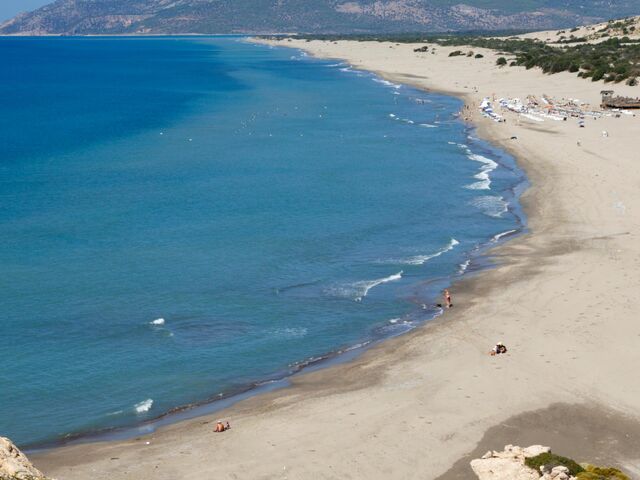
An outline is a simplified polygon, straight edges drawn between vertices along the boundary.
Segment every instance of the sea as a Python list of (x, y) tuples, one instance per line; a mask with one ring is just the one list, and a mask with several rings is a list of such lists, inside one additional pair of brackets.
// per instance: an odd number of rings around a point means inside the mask
[(0, 406), (0, 433), (27, 447), (55, 444), (87, 435), (130, 428), (195, 405), (225, 399), (284, 378), (336, 356), (408, 331), (441, 314), (441, 289), (491, 264), (482, 253), (526, 228), (517, 199), (527, 180), (510, 155), (481, 140), (458, 116), (461, 100), (392, 83), (339, 61), (313, 59), (298, 50), (251, 44), (244, 37), (58, 38), (0, 38)]

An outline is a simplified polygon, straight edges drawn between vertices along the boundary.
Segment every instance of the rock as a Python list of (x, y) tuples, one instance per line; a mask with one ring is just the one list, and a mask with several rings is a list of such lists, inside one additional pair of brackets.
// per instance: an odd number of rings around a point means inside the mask
[(568, 468), (563, 466), (557, 466), (550, 470), (545, 470), (544, 466), (540, 468), (540, 472), (526, 466), (525, 461), (526, 458), (534, 457), (542, 453), (546, 453), (552, 451), (549, 447), (538, 445), (522, 448), (518, 446), (510, 445), (505, 445), (504, 451), (489, 451), (482, 456), (482, 458), (473, 460), (470, 465), (477, 477), (481, 480), (575, 480), (575, 478), (570, 476)]
[(534, 446), (527, 447), (523, 449), (523, 453), (525, 457), (525, 458), (529, 458), (534, 457), (543, 453), (548, 453), (551, 451), (550, 447), (543, 446), (539, 445), (532, 445)]
[(571, 477), (567, 472), (561, 471), (556, 471), (558, 472), (547, 473), (543, 474), (540, 480), (575, 480), (575, 477)]
[(471, 468), (480, 480), (539, 480), (539, 475), (535, 471), (527, 467), (516, 458), (491, 458), (487, 459), (476, 459), (471, 462)]
[(28, 459), (8, 438), (0, 437), (0, 478), (6, 477), (19, 479), (26, 478), (37, 480), (38, 479), (46, 480), (44, 476), (39, 470), (34, 467)]

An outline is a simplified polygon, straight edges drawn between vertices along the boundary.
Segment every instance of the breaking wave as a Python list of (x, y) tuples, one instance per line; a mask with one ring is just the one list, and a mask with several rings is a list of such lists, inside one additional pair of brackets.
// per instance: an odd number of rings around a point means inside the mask
[(496, 218), (500, 218), (504, 213), (508, 211), (508, 204), (502, 196), (498, 197), (494, 196), (481, 196), (474, 199), (469, 203), (473, 206), (479, 209), (485, 215)]
[(374, 280), (360, 281), (344, 286), (331, 288), (328, 292), (329, 294), (341, 297), (350, 298), (356, 301), (362, 301), (363, 298), (367, 296), (370, 290), (380, 285), (390, 282), (400, 280), (404, 271), (400, 271), (399, 273), (382, 278)]
[(491, 242), (494, 243), (498, 242), (503, 237), (511, 235), (518, 232), (518, 230), (513, 229), (498, 234), (492, 237)]
[(431, 259), (438, 257), (443, 254), (451, 250), (456, 246), (459, 245), (459, 241), (452, 237), (449, 244), (436, 252), (432, 254), (426, 255), (420, 255), (412, 257), (405, 259), (402, 263), (413, 265), (422, 265)]
[(495, 170), (498, 166), (496, 162), (481, 155), (473, 154), (469, 154), (467, 158), (482, 163), (483, 165), (480, 172), (473, 177), (480, 181), (466, 186), (467, 189), (482, 190), (490, 189), (491, 183), (490, 173)]
[(149, 411), (154, 403), (153, 399), (147, 399), (134, 405), (135, 412), (139, 414), (145, 413)]

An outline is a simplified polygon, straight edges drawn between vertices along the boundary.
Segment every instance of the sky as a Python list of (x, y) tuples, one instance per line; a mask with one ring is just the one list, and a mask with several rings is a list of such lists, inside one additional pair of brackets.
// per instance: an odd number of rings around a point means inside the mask
[(6, 20), (16, 15), (18, 12), (29, 11), (51, 2), (53, 0), (0, 0), (0, 21)]

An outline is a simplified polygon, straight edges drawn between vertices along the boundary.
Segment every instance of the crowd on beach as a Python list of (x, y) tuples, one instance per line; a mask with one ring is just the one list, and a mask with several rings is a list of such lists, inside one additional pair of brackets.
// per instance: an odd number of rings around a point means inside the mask
[[(503, 112), (509, 111), (536, 122), (542, 122), (546, 120), (561, 121), (567, 121), (572, 118), (577, 119), (579, 126), (583, 127), (586, 117), (595, 120), (605, 117), (612, 117), (619, 118), (623, 115), (636, 116), (632, 111), (623, 109), (614, 109), (606, 110), (594, 108), (589, 104), (576, 99), (568, 99), (564, 98), (557, 100), (544, 94), (539, 98), (534, 95), (528, 95), (525, 100), (518, 98), (497, 98), (494, 93), (491, 97), (485, 97), (478, 108), (483, 116), (499, 123), (507, 122)], [(462, 116), (465, 121), (471, 121), (472, 108), (467, 105), (463, 108)], [(497, 103), (500, 108), (500, 113), (496, 112), (493, 105)]]
[[(473, 112), (479, 110), (484, 117), (499, 123), (506, 123), (505, 112), (511, 112), (529, 120), (541, 123), (546, 120), (559, 121), (567, 121), (572, 118), (577, 119), (579, 127), (584, 127), (584, 122), (586, 118), (595, 120), (605, 117), (635, 116), (634, 111), (623, 109), (603, 109), (595, 108), (589, 104), (573, 98), (555, 99), (548, 95), (544, 94), (539, 97), (529, 94), (524, 100), (517, 97), (498, 97), (493, 94), (484, 98), (480, 104), (473, 102), (464, 105), (460, 115), (465, 122), (471, 122), (473, 118)], [(496, 112), (496, 103), (500, 110)]]

